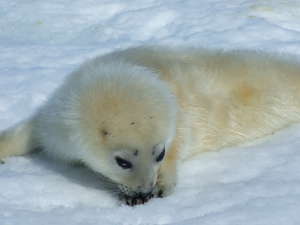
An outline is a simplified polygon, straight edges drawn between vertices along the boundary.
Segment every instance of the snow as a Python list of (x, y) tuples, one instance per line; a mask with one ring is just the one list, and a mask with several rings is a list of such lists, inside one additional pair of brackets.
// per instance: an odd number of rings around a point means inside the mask
[[(236, 48), (253, 49), (300, 54), (300, 2), (296, 0), (135, 0), (128, 1), (116, 0), (59, 0), (45, 1), (23, 0), (0, 0), (0, 130), (4, 129), (27, 117), (42, 104), (68, 73), (76, 68), (85, 59), (117, 49), (140, 44), (157, 44), (200, 46), (225, 49)], [(62, 224), (79, 225), (152, 225), (156, 224), (199, 225), (300, 225), (300, 126), (295, 125), (250, 145), (230, 148), (203, 154), (189, 162), (181, 164), (178, 185), (174, 194), (164, 199), (154, 199), (144, 205), (133, 207), (122, 205), (108, 192), (99, 183), (96, 176), (83, 168), (76, 168), (48, 160), (39, 155), (9, 158), (0, 168), (0, 225), (58, 225)]]

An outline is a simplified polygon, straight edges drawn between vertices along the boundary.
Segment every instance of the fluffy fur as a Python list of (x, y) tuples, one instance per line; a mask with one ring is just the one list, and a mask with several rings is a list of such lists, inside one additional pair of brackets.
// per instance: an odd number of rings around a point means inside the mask
[[(111, 53), (88, 61), (70, 75), (44, 106), (29, 120), (14, 128), (4, 132), (0, 138), (0, 158), (26, 153), (39, 146), (51, 156), (68, 161), (81, 161), (93, 170), (105, 176), (118, 185), (128, 204), (136, 204), (146, 201), (154, 195), (163, 196), (171, 193), (176, 183), (176, 169), (177, 163), (205, 151), (217, 150), (223, 147), (235, 145), (269, 134), (283, 127), (300, 120), (300, 67), (297, 61), (289, 57), (246, 51), (216, 51), (200, 49), (174, 49), (162, 47), (139, 47)], [(131, 168), (123, 169), (116, 161), (117, 156), (131, 163)], [(161, 162), (156, 159), (163, 154), (164, 148), (167, 154)]]

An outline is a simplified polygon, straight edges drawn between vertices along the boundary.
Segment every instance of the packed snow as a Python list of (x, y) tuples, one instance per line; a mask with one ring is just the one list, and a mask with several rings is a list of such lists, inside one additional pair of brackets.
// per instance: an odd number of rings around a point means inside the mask
[[(0, 129), (2, 130), (26, 118), (42, 104), (70, 71), (74, 70), (83, 61), (96, 55), (131, 46), (143, 44), (157, 44), (199, 46), (211, 48), (234, 49), (239, 48), (288, 53), (300, 55), (300, 0), (127, 0), (57, 0), (45, 1), (23, 0), (0, 0)], [(133, 207), (123, 205), (110, 193), (102, 187), (96, 176), (86, 169), (63, 164), (49, 160), (40, 155), (8, 158), (0, 168), (0, 225), (152, 225), (156, 224), (199, 225), (300, 225), (300, 126), (296, 125), (248, 145), (229, 148), (203, 154), (180, 166), (178, 186), (172, 196), (161, 199), (153, 199), (146, 204)]]

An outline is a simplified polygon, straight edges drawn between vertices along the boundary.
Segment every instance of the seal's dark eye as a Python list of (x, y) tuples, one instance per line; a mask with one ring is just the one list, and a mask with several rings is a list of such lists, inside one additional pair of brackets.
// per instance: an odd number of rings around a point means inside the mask
[(161, 153), (157, 156), (156, 161), (158, 162), (162, 161), (165, 155), (165, 148), (164, 148)]
[(116, 156), (115, 159), (118, 165), (124, 169), (128, 169), (132, 168), (132, 163), (120, 157)]

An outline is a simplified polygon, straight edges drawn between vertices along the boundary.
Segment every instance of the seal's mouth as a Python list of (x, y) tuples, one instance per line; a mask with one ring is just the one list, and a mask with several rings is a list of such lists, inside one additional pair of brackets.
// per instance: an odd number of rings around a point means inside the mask
[(132, 206), (143, 204), (147, 202), (152, 198), (154, 197), (154, 194), (151, 192), (147, 193), (134, 193), (133, 195), (129, 195), (122, 193), (120, 197), (120, 199), (126, 203), (127, 205)]
[(102, 183), (102, 186), (116, 194), (121, 201), (130, 206), (133, 206), (146, 203), (147, 202), (152, 198), (154, 197), (154, 195), (153, 190), (147, 193), (139, 192), (131, 190), (130, 188), (125, 185), (121, 184), (119, 184), (115, 182), (109, 178), (101, 174), (97, 174), (99, 179)]
[(154, 197), (153, 190), (150, 190), (152, 191), (146, 193), (134, 191), (127, 187), (127, 186), (121, 184), (119, 185), (118, 185), (120, 192), (119, 196), (120, 200), (124, 202), (128, 205), (132, 206), (146, 203), (147, 202), (152, 198)]

